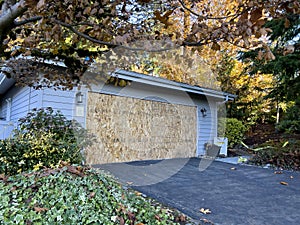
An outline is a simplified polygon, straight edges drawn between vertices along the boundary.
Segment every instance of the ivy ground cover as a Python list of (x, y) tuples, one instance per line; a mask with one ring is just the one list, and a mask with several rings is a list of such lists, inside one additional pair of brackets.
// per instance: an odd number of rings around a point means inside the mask
[(103, 224), (107, 225), (114, 224), (133, 224), (137, 225), (150, 224), (187, 224), (185, 217), (174, 210), (169, 209), (144, 197), (139, 193), (123, 187), (110, 176), (103, 172), (94, 170), (90, 168), (78, 166), (71, 166), (66, 164), (55, 169), (45, 169), (38, 171), (8, 176), (0, 173), (0, 224), (23, 224), (28, 225), (49, 224)]

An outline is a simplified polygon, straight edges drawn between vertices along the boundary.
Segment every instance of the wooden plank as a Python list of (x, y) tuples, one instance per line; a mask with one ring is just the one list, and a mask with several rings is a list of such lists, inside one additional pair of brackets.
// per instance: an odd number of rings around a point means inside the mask
[(92, 146), (86, 150), (87, 160), (88, 164), (93, 164), (113, 162), (120, 162), (137, 160), (188, 157), (192, 157), (196, 155), (197, 131), (197, 126), (196, 107), (171, 104), (117, 96), (107, 95), (96, 93), (89, 93), (88, 101), (87, 120), (87, 129), (97, 136), (97, 142)]

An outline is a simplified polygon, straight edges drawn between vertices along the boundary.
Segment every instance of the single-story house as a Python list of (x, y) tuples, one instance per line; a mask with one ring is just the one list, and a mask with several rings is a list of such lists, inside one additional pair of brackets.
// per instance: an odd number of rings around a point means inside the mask
[(59, 110), (69, 119), (75, 119), (97, 137), (97, 141), (86, 150), (87, 163), (91, 164), (113, 162), (120, 162), (137, 160), (200, 156), (206, 154), (205, 143), (212, 143), (217, 135), (217, 119), (218, 105), (236, 97), (228, 93), (172, 81), (163, 78), (122, 70), (117, 70), (110, 76), (116, 79), (124, 80), (127, 84), (120, 86), (105, 82), (87, 87), (76, 88), (66, 91), (49, 88), (38, 90), (28, 86), (22, 87), (16, 86), (14, 80), (6, 78), (4, 74), (0, 74), (0, 140), (9, 137), (12, 129), (16, 126), (19, 118), (24, 117), (32, 108), (51, 107), (55, 110)]

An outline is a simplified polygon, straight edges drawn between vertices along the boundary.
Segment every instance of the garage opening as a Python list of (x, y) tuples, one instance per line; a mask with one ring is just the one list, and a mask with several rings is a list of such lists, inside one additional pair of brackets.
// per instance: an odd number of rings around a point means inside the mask
[(140, 160), (191, 157), (196, 156), (197, 134), (197, 110), (196, 106), (188, 106), (150, 100), (144, 100), (140, 99), (89, 92), (88, 96), (86, 128), (96, 136), (97, 141), (86, 150), (86, 158), (88, 164), (96, 164), (116, 162), (124, 162)]

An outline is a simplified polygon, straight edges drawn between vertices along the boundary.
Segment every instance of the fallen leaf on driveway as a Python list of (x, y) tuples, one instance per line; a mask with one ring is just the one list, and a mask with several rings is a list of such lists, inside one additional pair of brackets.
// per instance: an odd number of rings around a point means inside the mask
[(201, 213), (206, 214), (211, 214), (211, 213), (210, 209), (206, 209), (202, 208), (200, 210)]
[(141, 196), (143, 194), (141, 192), (135, 191), (135, 195), (137, 196)]
[(175, 220), (177, 222), (185, 222), (186, 220), (186, 216), (185, 216), (181, 214), (182, 215), (177, 216)]
[(212, 224), (214, 223), (209, 220), (204, 218), (199, 220), (205, 223), (205, 224), (209, 224), (214, 225)]
[(288, 183), (283, 181), (281, 181), (280, 184), (284, 185), (288, 185)]

